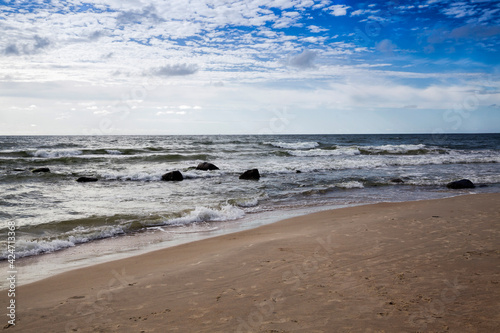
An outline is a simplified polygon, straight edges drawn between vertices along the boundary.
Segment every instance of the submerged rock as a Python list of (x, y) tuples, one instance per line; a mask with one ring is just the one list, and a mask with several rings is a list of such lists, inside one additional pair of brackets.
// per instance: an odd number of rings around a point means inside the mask
[(97, 178), (93, 177), (80, 177), (75, 181), (80, 182), (97, 182), (98, 180)]
[(391, 179), (390, 182), (395, 183), (401, 183), (401, 184), (405, 182), (403, 180), (399, 178), (394, 178), (396, 179)]
[(167, 173), (163, 175), (161, 179), (164, 181), (182, 181), (184, 178), (181, 172), (177, 170), (176, 171), (172, 171)]
[(196, 168), (197, 170), (201, 170), (205, 171), (210, 170), (219, 170), (219, 168), (213, 164), (211, 163), (206, 162), (202, 162), (201, 164), (200, 162)]
[(33, 173), (50, 173), (50, 169), (45, 167), (41, 168), (37, 168), (32, 170)]
[(254, 180), (259, 180), (260, 178), (260, 174), (258, 170), (259, 169), (253, 169), (245, 171), (243, 174), (240, 175), (239, 179)]
[(458, 189), (475, 188), (475, 186), (470, 180), (466, 179), (462, 179), (462, 180), (451, 182), (446, 185), (448, 187), (446, 188), (454, 189)]

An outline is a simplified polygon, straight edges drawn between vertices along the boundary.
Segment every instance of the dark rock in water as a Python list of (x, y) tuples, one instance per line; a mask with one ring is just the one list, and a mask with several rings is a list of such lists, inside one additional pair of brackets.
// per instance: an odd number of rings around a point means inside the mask
[(184, 178), (181, 172), (176, 170), (177, 171), (172, 171), (167, 173), (163, 175), (161, 179), (164, 181), (182, 181)]
[(75, 181), (80, 182), (97, 182), (98, 180), (97, 178), (91, 177), (80, 177)]
[(470, 180), (466, 179), (462, 179), (462, 180), (451, 182), (446, 185), (448, 187), (446, 188), (454, 189), (458, 189), (475, 188), (475, 186)]
[(393, 183), (404, 183), (404, 182), (403, 180), (399, 178), (397, 178), (389, 180)]
[(203, 162), (199, 164), (198, 165), (196, 168), (197, 170), (201, 170), (205, 171), (210, 170), (219, 170), (219, 168), (213, 164), (211, 163), (205, 162)]
[(37, 169), (33, 169), (32, 172), (35, 173), (50, 173), (50, 169), (48, 168), (35, 168)]
[(260, 179), (260, 175), (258, 169), (252, 169), (244, 172), (244, 173), (240, 175), (239, 179), (254, 180), (258, 180)]
[(15, 172), (21, 172), (26, 171), (24, 169), (16, 168), (12, 170)]
[(302, 171), (300, 170), (296, 170), (296, 173), (302, 173)]

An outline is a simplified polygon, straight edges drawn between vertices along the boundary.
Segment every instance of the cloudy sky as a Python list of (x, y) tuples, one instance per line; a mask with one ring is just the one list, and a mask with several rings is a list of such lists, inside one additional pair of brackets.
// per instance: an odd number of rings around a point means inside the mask
[(500, 1), (470, 0), (464, 2), (444, 0), (382, 1), (283, 0), (87, 0), (0, 0), (0, 135), (33, 134), (194, 134), (385, 133), (500, 132)]

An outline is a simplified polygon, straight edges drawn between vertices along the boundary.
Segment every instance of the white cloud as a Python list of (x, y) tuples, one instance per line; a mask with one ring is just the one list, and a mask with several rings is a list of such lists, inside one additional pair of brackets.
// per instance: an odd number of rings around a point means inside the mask
[[(138, 119), (153, 117), (149, 126), (179, 131), (188, 127), (177, 125), (170, 127), (169, 122), (182, 121), (199, 129), (212, 121), (223, 124), (233, 115), (235, 119), (243, 113), (234, 110), (258, 111), (264, 108), (283, 106), (284, 101), (300, 108), (313, 108), (322, 103), (329, 109), (342, 110), (373, 107), (395, 107), (403, 105), (442, 108), (447, 98), (458, 98), (451, 88), (459, 90), (460, 85), (452, 86), (458, 79), (466, 85), (470, 82), (466, 73), (450, 75), (384, 71), (387, 67), (398, 68), (386, 60), (378, 64), (372, 58), (381, 54), (374, 50), (389, 53), (397, 49), (397, 39), (375, 39), (369, 48), (354, 41), (329, 23), (322, 26), (323, 20), (315, 20), (308, 8), (355, 21), (362, 15), (377, 19), (373, 4), (360, 11), (345, 5), (333, 5), (331, 0), (250, 0), (246, 1), (200, 0), (173, 1), (147, 0), (53, 0), (49, 3), (38, 1), (33, 12), (0, 12), (0, 66), (2, 73), (0, 80), (0, 103), (6, 111), (0, 110), (2, 124), (13, 123), (20, 134), (32, 122), (38, 124), (38, 130), (51, 127), (55, 131), (71, 128), (73, 133), (80, 133), (82, 128), (99, 131), (99, 122), (104, 119), (111, 120), (117, 131), (121, 128), (125, 134), (138, 128)], [(448, 1), (435, 6), (439, 10), (446, 7), (449, 18), (478, 19), (476, 23), (458, 27), (451, 31), (435, 31), (439, 43), (447, 41), (479, 40), (492, 50), (497, 48), (486, 38), (500, 34), (498, 27), (487, 24), (498, 15), (498, 9), (484, 9), (484, 5), (450, 5)], [(440, 81), (425, 91), (400, 82), (414, 79)], [(78, 7), (84, 3), (101, 9), (76, 12), (69, 5)], [(57, 119), (59, 128), (55, 127), (43, 119)], [(321, 63), (321, 70), (308, 70)], [(495, 97), (490, 103), (500, 105), (500, 101)], [(472, 15), (474, 7), (483, 9)], [(11, 129), (0, 126), (0, 132)], [(408, 64), (416, 64), (408, 56)]]
[(301, 69), (315, 68), (314, 61), (314, 60), (317, 56), (317, 53), (313, 51), (308, 50), (304, 50), (303, 52), (295, 56), (289, 58), (287, 63), (291, 66)]
[(199, 70), (197, 65), (193, 64), (184, 64), (186, 63), (182, 64), (167, 65), (157, 68), (154, 69), (150, 71), (150, 74), (154, 75), (163, 76), (181, 76), (190, 75), (195, 73)]
[(455, 18), (463, 18), (463, 17), (475, 15), (477, 12), (474, 6), (471, 6), (463, 2), (459, 2), (457, 3), (453, 3), (447, 8), (443, 9), (443, 13), (446, 15), (451, 16)]
[(397, 47), (395, 43), (394, 45), (394, 42), (388, 39), (384, 39), (376, 44), (376, 50), (377, 50), (384, 53), (392, 53)]
[(350, 14), (350, 16), (359, 16), (364, 15), (375, 14), (379, 12), (380, 12), (380, 10), (364, 9), (357, 9), (359, 10), (352, 11)]
[(320, 0), (319, 3), (311, 7), (314, 9), (321, 9), (325, 7), (330, 5), (331, 4), (331, 0)]
[(309, 37), (305, 37), (300, 39), (302, 42), (314, 44), (320, 44), (324, 42), (327, 38), (328, 37), (316, 37), (313, 36)]
[(307, 29), (314, 33), (325, 32), (323, 31), (327, 31), (330, 29), (322, 28), (321, 28), (315, 25), (310, 25), (306, 28), (309, 28)]
[(94, 111), (93, 114), (98, 115), (103, 115), (103, 116), (111, 114), (111, 112), (107, 110), (97, 110), (99, 111)]
[(301, 17), (301, 16), (298, 12), (292, 11), (294, 12), (283, 12), (280, 18), (277, 19), (273, 25), (273, 28), (277, 29), (286, 28), (291, 26), (297, 23), (297, 22)]
[(347, 15), (347, 9), (351, 8), (350, 6), (342, 5), (334, 5), (327, 8), (331, 11), (330, 13), (335, 16), (343, 16)]

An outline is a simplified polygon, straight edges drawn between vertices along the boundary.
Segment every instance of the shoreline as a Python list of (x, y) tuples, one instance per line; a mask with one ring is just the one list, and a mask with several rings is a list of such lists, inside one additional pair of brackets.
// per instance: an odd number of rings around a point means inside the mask
[[(132, 257), (160, 250), (207, 239), (239, 232), (278, 222), (282, 220), (327, 210), (332, 210), (355, 206), (364, 204), (330, 204), (327, 205), (299, 207), (275, 211), (265, 211), (247, 215), (241, 219), (225, 221), (205, 222), (206, 226), (202, 226), (196, 229), (197, 225), (187, 225), (180, 231), (169, 231), (145, 230), (135, 233), (100, 239), (51, 252), (16, 259), (17, 270), (21, 280), (16, 281), (18, 286), (36, 282), (55, 275), (78, 269)], [(0, 270), (8, 271), (8, 261), (4, 260), (0, 265)], [(8, 281), (0, 281), (0, 292), (8, 288)]]
[[(440, 199), (393, 203), (379, 203), (324, 211), (296, 217), (251, 229), (206, 239), (70, 271), (17, 288), (16, 300), (18, 304), (16, 325), (9, 328), (9, 332), (61, 331), (159, 332), (165, 329), (206, 332), (290, 330), (325, 332), (332, 329), (343, 332), (376, 329), (407, 331), (430, 330), (493, 331), (500, 327), (500, 317), (497, 313), (500, 296), (500, 272), (498, 267), (500, 236), (500, 193), (466, 195)], [(8, 299), (5, 289), (1, 293), (0, 306), (6, 306)]]
[[(382, 196), (380, 201), (371, 201), (359, 202), (355, 200), (340, 202), (331, 202), (296, 206), (290, 205), (273, 210), (246, 214), (243, 218), (234, 220), (207, 222), (199, 224), (187, 224), (176, 230), (160, 230), (162, 226), (142, 230), (138, 232), (100, 239), (54, 251), (16, 259), (16, 265), (20, 278), (17, 282), (19, 286), (35, 282), (54, 275), (81, 268), (131, 257), (192, 242), (251, 229), (286, 219), (323, 211), (388, 202), (408, 202), (475, 194), (476, 193), (456, 191), (452, 193), (425, 192), (431, 198), (423, 199), (421, 194), (405, 198), (398, 198), (402, 201), (394, 201), (386, 196)], [(9, 263), (5, 260), (0, 263), (0, 270), (7, 271)], [(8, 281), (0, 281), (0, 292), (8, 287)]]

